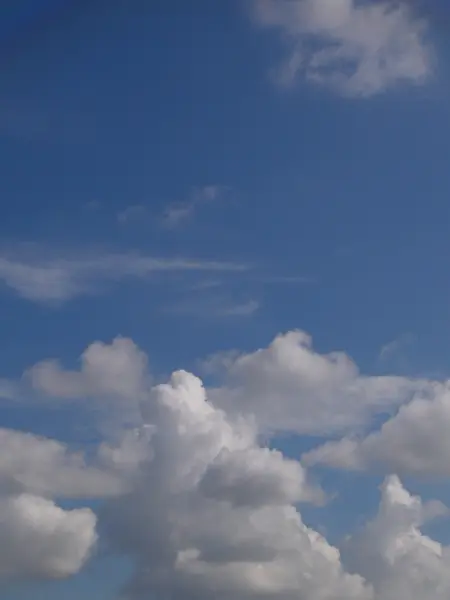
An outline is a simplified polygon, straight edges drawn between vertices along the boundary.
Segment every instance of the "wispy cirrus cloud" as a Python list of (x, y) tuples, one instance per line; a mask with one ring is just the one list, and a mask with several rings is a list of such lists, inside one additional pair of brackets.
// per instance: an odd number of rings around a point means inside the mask
[(187, 201), (172, 204), (168, 206), (161, 217), (160, 221), (163, 227), (170, 228), (176, 228), (184, 225), (191, 220), (199, 209), (203, 206), (216, 201), (225, 194), (226, 188), (220, 185), (206, 185), (206, 186), (195, 188)]
[(144, 218), (148, 218), (148, 211), (146, 207), (142, 204), (134, 204), (136, 205), (131, 205), (118, 212), (117, 216), (117, 220), (119, 224), (124, 225), (136, 221), (141, 220)]
[(299, 285), (310, 285), (318, 283), (319, 281), (317, 277), (302, 275), (265, 275), (255, 279), (263, 284), (270, 285), (280, 285), (284, 284)]
[(198, 212), (207, 205), (218, 201), (224, 197), (228, 189), (226, 186), (214, 184), (216, 185), (206, 185), (193, 188), (186, 199), (178, 202), (169, 203), (161, 214), (156, 214), (144, 203), (138, 203), (127, 206), (118, 212), (116, 216), (118, 224), (123, 226), (128, 225), (145, 222), (155, 224), (166, 229), (176, 229), (186, 225), (193, 220)]
[(108, 253), (77, 257), (60, 257), (54, 256), (42, 258), (18, 257), (10, 254), (0, 255), (0, 280), (8, 287), (24, 298), (32, 301), (44, 303), (61, 303), (81, 295), (96, 292), (102, 284), (115, 283), (131, 278), (145, 280), (157, 274), (183, 272), (237, 272), (247, 270), (247, 265), (229, 262), (200, 260), (182, 258), (160, 258), (133, 252), (128, 253)]
[(218, 311), (221, 316), (232, 316), (236, 317), (240, 316), (243, 317), (247, 316), (251, 316), (259, 310), (262, 304), (258, 301), (253, 299), (248, 301), (227, 306), (226, 306), (220, 311)]
[(209, 295), (199, 298), (187, 298), (172, 306), (165, 309), (170, 313), (176, 315), (190, 316), (200, 318), (239, 318), (250, 317), (257, 313), (261, 307), (261, 301), (254, 299), (240, 301), (233, 298), (215, 295)]
[(380, 350), (379, 355), (379, 361), (384, 362), (388, 361), (392, 361), (393, 358), (397, 358), (404, 350), (413, 344), (416, 340), (415, 336), (411, 333), (405, 333), (383, 345)]
[(291, 85), (301, 79), (328, 87), (345, 96), (366, 97), (379, 93), (401, 82), (421, 84), (432, 74), (432, 55), (427, 38), (427, 22), (414, 13), (411, 2), (400, 2), (392, 0), (377, 1), (339, 0), (254, 0), (252, 17), (258, 25), (279, 30), (289, 51), (286, 60), (276, 72), (276, 80), (283, 85)]
[(16, 383), (6, 379), (0, 378), (0, 400), (11, 400), (15, 398), (17, 394), (17, 388)]

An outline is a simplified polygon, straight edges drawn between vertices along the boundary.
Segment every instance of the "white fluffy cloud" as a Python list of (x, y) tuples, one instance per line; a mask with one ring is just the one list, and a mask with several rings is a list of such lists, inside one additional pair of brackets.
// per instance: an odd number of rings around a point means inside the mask
[(137, 403), (150, 389), (150, 378), (147, 367), (147, 356), (130, 339), (118, 337), (109, 344), (94, 342), (84, 351), (80, 359), (81, 364), (79, 371), (64, 370), (56, 360), (48, 360), (38, 363), (28, 370), (26, 374), (32, 385), (37, 391), (52, 397), (63, 398), (102, 397), (106, 396), (120, 398)]
[(373, 1), (343, 0), (254, 0), (253, 16), (258, 25), (280, 29), (291, 54), (277, 75), (283, 84), (290, 84), (300, 77), (332, 88), (345, 95), (354, 96), (367, 96), (378, 93), (399, 82), (421, 83), (430, 75), (431, 69), (430, 51), (426, 41), (426, 23), (414, 16), (409, 3), (390, 0)]
[(363, 438), (345, 438), (341, 440), (329, 442), (305, 455), (303, 459), (306, 464), (324, 464), (332, 467), (353, 470), (377, 469), (428, 478), (433, 477), (447, 478), (450, 474), (450, 442), (448, 434), (450, 427), (450, 388), (448, 384), (431, 384), (427, 394), (419, 394), (410, 402), (400, 408), (397, 414), (385, 422), (382, 427)]
[(96, 517), (90, 509), (63, 510), (53, 502), (38, 496), (27, 494), (14, 495), (0, 498), (0, 578), (58, 578), (67, 577), (76, 573), (83, 566), (96, 542), (97, 536), (95, 531)]
[(80, 454), (71, 453), (64, 445), (55, 441), (16, 431), (0, 429), (0, 579), (57, 578), (67, 577), (79, 571), (89, 557), (97, 540), (96, 517), (90, 509), (63, 510), (55, 503), (54, 498), (107, 497), (124, 493), (127, 480), (120, 475), (120, 464), (104, 460), (105, 466), (88, 466)]
[(361, 574), (373, 585), (376, 598), (380, 600), (447, 600), (450, 595), (450, 549), (433, 540), (421, 532), (420, 527), (432, 518), (444, 514), (445, 508), (439, 503), (423, 504), (420, 498), (410, 495), (403, 487), (397, 476), (389, 476), (382, 487), (382, 496), (378, 514), (361, 532), (348, 540), (344, 552), (345, 559), (351, 568)]
[[(107, 404), (113, 411), (132, 411), (138, 422), (132, 430), (126, 424), (119, 444), (104, 441), (89, 462), (59, 443), (16, 432), (0, 431), (0, 537), (12, 551), (0, 553), (0, 577), (63, 577), (78, 571), (89, 557), (96, 543), (95, 517), (89, 509), (65, 511), (56, 505), (58, 497), (104, 496), (106, 502), (100, 516), (110, 547), (135, 559), (136, 570), (125, 591), (129, 600), (143, 600), (151, 596), (174, 600), (184, 598), (322, 600), (448, 600), (449, 550), (419, 531), (428, 519), (448, 513), (440, 503), (424, 504), (409, 494), (395, 475), (388, 478), (383, 488), (379, 513), (362, 531), (347, 540), (340, 551), (301, 518), (302, 503), (324, 504), (324, 493), (302, 464), (262, 445), (259, 434), (269, 428), (311, 434), (353, 430), (367, 424), (373, 415), (406, 402), (388, 422), (393, 430), (382, 442), (387, 456), (394, 452), (389, 443), (405, 444), (419, 435), (413, 444), (416, 458), (421, 456), (430, 471), (439, 459), (424, 446), (423, 432), (431, 431), (445, 444), (445, 412), (449, 397), (445, 383), (363, 376), (344, 353), (317, 354), (306, 334), (298, 331), (278, 336), (268, 347), (250, 354), (216, 357), (209, 366), (222, 367), (223, 385), (207, 391), (197, 377), (182, 370), (174, 373), (167, 384), (152, 385), (146, 355), (129, 340), (118, 338), (110, 344), (93, 343), (83, 355), (79, 371), (66, 371), (56, 363), (42, 363), (28, 372), (29, 379), (40, 392), (61, 398), (91, 397), (101, 403), (113, 396), (121, 401)], [(401, 467), (391, 459), (382, 468)], [(354, 452), (364, 458), (366, 451), (361, 447)]]
[(372, 591), (359, 576), (347, 574), (342, 567), (338, 550), (328, 544), (324, 538), (304, 524), (294, 503), (319, 498), (320, 492), (310, 485), (300, 464), (282, 457), (280, 453), (259, 447), (256, 440), (256, 432), (249, 421), (230, 419), (208, 401), (200, 380), (184, 371), (173, 374), (169, 383), (155, 387), (143, 407), (144, 420), (152, 432), (148, 449), (149, 461), (142, 466), (133, 491), (109, 504), (105, 517), (112, 538), (118, 547), (136, 557), (138, 569), (127, 590), (131, 598), (142, 599), (152, 594), (162, 598), (304, 598), (308, 600), (371, 599)]
[(97, 467), (88, 465), (80, 454), (72, 453), (61, 443), (29, 434), (0, 428), (0, 579), (47, 578), (60, 578), (72, 575), (79, 571), (89, 557), (97, 540), (96, 517), (90, 509), (63, 510), (55, 503), (54, 498), (103, 498), (125, 493), (127, 479), (121, 476), (121, 465), (119, 461), (107, 460), (106, 449), (102, 460)]
[(29, 384), (39, 396), (68, 400), (81, 399), (87, 400), (90, 407), (95, 409), (95, 422), (102, 430), (109, 429), (109, 435), (117, 426), (120, 434), (124, 426), (131, 427), (140, 423), (139, 403), (149, 394), (151, 387), (151, 376), (149, 372), (147, 355), (143, 352), (129, 338), (117, 337), (110, 343), (94, 342), (90, 344), (80, 357), (80, 368), (76, 370), (65, 370), (57, 360), (45, 360), (36, 364), (25, 372), (24, 381)]
[(213, 357), (208, 364), (212, 369), (222, 371), (224, 385), (209, 392), (214, 403), (228, 411), (254, 415), (260, 427), (265, 430), (286, 431), (315, 435), (332, 434), (340, 431), (353, 430), (367, 424), (374, 415), (388, 411), (407, 400), (417, 391), (429, 386), (429, 382), (393, 376), (363, 376), (353, 361), (343, 352), (321, 354), (314, 350), (310, 336), (303, 331), (291, 331), (286, 334), (277, 336), (269, 346), (249, 354)]
[(50, 498), (57, 497), (73, 498), (78, 497), (103, 497), (118, 494), (123, 491), (123, 483), (119, 475), (114, 473), (114, 469), (104, 469), (99, 466), (91, 466), (87, 465), (82, 455), (70, 452), (66, 446), (56, 441), (12, 430), (0, 429), (0, 495), (10, 494), (27, 493), (35, 494)]
[[(314, 350), (310, 336), (302, 331), (292, 331), (275, 338), (267, 347), (248, 354), (230, 354), (213, 356), (203, 366), (221, 377), (221, 385), (207, 391), (214, 404), (231, 414), (242, 414), (254, 417), (260, 429), (266, 431), (292, 431), (300, 434), (317, 435), (348, 431), (365, 426), (374, 415), (388, 411), (407, 401), (418, 391), (427, 390), (433, 385), (429, 381), (390, 376), (366, 376), (360, 373), (355, 363), (343, 352), (321, 354)], [(107, 397), (121, 399), (130, 414), (149, 393), (151, 384), (146, 355), (130, 339), (118, 337), (109, 344), (94, 341), (83, 354), (79, 371), (65, 370), (55, 359), (38, 363), (27, 371), (26, 378), (39, 393), (58, 398)]]

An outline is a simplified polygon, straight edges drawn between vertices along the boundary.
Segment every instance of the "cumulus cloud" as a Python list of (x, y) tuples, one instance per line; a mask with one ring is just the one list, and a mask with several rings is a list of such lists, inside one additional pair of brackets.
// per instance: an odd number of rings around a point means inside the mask
[(342, 94), (349, 96), (371, 96), (401, 82), (420, 84), (431, 75), (431, 56), (426, 37), (427, 31), (426, 23), (413, 14), (410, 3), (391, 0), (254, 0), (252, 15), (257, 25), (279, 29), (289, 50), (289, 55), (277, 74), (278, 81), (288, 86), (300, 78), (329, 87)]
[(29, 368), (24, 374), (23, 383), (32, 388), (33, 397), (37, 396), (41, 402), (50, 399), (84, 402), (84, 406), (91, 409), (91, 426), (101, 430), (101, 435), (105, 435), (107, 429), (110, 437), (115, 430), (120, 436), (124, 426), (131, 427), (140, 424), (140, 413), (139, 404), (148, 394), (151, 387), (152, 378), (148, 368), (148, 359), (146, 354), (137, 347), (131, 339), (118, 336), (110, 343), (94, 342), (88, 346), (79, 359), (79, 369), (75, 370), (65, 369), (56, 359), (44, 360)]
[(347, 540), (343, 553), (349, 567), (364, 576), (373, 586), (376, 598), (382, 600), (446, 600), (450, 594), (450, 549), (423, 534), (419, 528), (433, 518), (447, 512), (444, 506), (435, 502), (424, 504), (419, 497), (413, 496), (403, 487), (397, 476), (389, 476), (382, 486), (382, 496), (378, 514), (356, 535)]
[[(290, 431), (309, 435), (334, 434), (366, 426), (374, 415), (394, 410), (419, 391), (433, 389), (433, 382), (392, 376), (368, 376), (361, 374), (355, 363), (343, 352), (321, 354), (313, 348), (311, 336), (301, 331), (292, 331), (278, 336), (265, 348), (246, 354), (235, 352), (212, 356), (202, 363), (203, 370), (218, 377), (220, 384), (207, 391), (212, 402), (230, 414), (244, 414), (253, 417), (261, 431)], [(118, 337), (109, 344), (94, 341), (81, 356), (79, 370), (66, 370), (56, 360), (45, 360), (28, 369), (25, 378), (41, 394), (61, 399), (90, 397), (119, 399), (130, 414), (149, 393), (152, 378), (148, 370), (147, 356), (130, 339)]]
[(148, 370), (148, 364), (147, 355), (137, 347), (130, 338), (116, 337), (111, 343), (95, 342), (89, 345), (80, 358), (80, 369), (76, 371), (66, 370), (61, 366), (57, 360), (43, 360), (27, 370), (26, 375), (34, 389), (49, 396), (60, 398), (72, 398), (112, 396), (137, 403), (149, 389), (151, 380)]
[(43, 579), (57, 579), (71, 576), (78, 572), (90, 557), (97, 543), (97, 517), (89, 507), (66, 510), (57, 505), (57, 501), (64, 499), (76, 499), (80, 502), (96, 498), (106, 500), (112, 497), (122, 497), (133, 488), (133, 474), (142, 461), (149, 459), (148, 452), (143, 453), (146, 431), (144, 426), (141, 431), (127, 430), (118, 446), (103, 442), (88, 462), (81, 452), (73, 452), (65, 445), (57, 441), (13, 430), (0, 429), (0, 583), (5, 580)]
[(381, 428), (362, 438), (348, 437), (335, 442), (329, 442), (305, 455), (302, 459), (308, 464), (322, 464), (337, 468), (353, 470), (364, 470), (368, 469), (387, 470), (428, 478), (432, 477), (447, 478), (450, 474), (450, 443), (448, 433), (450, 426), (450, 388), (448, 384), (435, 383), (429, 387), (428, 393), (417, 394), (412, 401), (401, 407), (396, 415), (386, 421)]
[(55, 504), (54, 497), (106, 497), (123, 493), (124, 488), (122, 480), (116, 473), (87, 465), (81, 455), (71, 453), (63, 444), (17, 431), (0, 429), (0, 579), (48, 578), (52, 579), (67, 577), (79, 571), (90, 555), (97, 541), (96, 516), (89, 508), (65, 510)]
[(314, 350), (311, 337), (303, 331), (292, 331), (275, 338), (269, 346), (248, 354), (236, 354), (212, 357), (206, 365), (222, 374), (221, 386), (209, 391), (213, 402), (227, 411), (253, 414), (263, 430), (288, 431), (312, 435), (333, 434), (367, 425), (373, 416), (388, 411), (409, 399), (416, 391), (429, 386), (429, 382), (393, 376), (366, 376), (360, 373), (355, 363), (343, 352), (321, 354)]
[[(143, 600), (151, 596), (174, 600), (183, 598), (329, 600), (447, 600), (449, 593), (449, 550), (420, 531), (430, 519), (448, 514), (441, 502), (425, 503), (409, 494), (395, 475), (385, 480), (379, 512), (362, 530), (347, 538), (340, 550), (303, 520), (301, 507), (305, 502), (324, 506), (325, 494), (302, 462), (287, 458), (279, 451), (262, 445), (260, 433), (270, 428), (308, 433), (361, 427), (374, 414), (408, 400), (388, 422), (401, 422), (382, 442), (387, 456), (393, 454), (419, 431), (431, 431), (444, 445), (447, 431), (445, 416), (449, 393), (443, 383), (363, 376), (345, 353), (318, 354), (306, 333), (296, 331), (277, 337), (268, 347), (249, 354), (215, 358), (224, 372), (221, 388), (205, 389), (200, 379), (184, 371), (176, 371), (166, 384), (153, 385), (146, 356), (131, 340), (118, 338), (110, 344), (95, 342), (82, 355), (79, 371), (66, 371), (57, 363), (42, 363), (28, 371), (29, 380), (41, 393), (63, 398), (90, 397), (116, 411), (131, 410), (135, 418), (133, 429), (124, 421), (120, 441), (103, 441), (88, 460), (57, 441), (0, 429), (0, 538), (6, 541), (0, 554), (0, 578), (64, 577), (79, 571), (96, 546), (96, 518), (89, 509), (66, 511), (56, 505), (58, 498), (105, 498), (99, 517), (110, 548), (133, 558), (137, 567), (124, 592), (129, 600)], [(412, 445), (430, 470), (437, 460), (420, 437)], [(364, 448), (356, 448), (354, 455), (366, 456)], [(282, 414), (275, 426), (269, 421)], [(384, 469), (400, 466), (386, 462)]]
[(244, 271), (246, 266), (227, 262), (163, 258), (155, 258), (134, 253), (122, 254), (115, 253), (81, 258), (52, 258), (39, 260), (27, 258), (19, 258), (8, 255), (0, 256), (0, 280), (20, 296), (29, 300), (44, 303), (60, 303), (81, 295), (98, 291), (100, 285), (116, 282), (130, 278), (146, 279), (159, 273), (187, 272)]
[(244, 419), (232, 420), (209, 402), (200, 380), (187, 372), (176, 372), (167, 384), (156, 386), (142, 408), (144, 421), (151, 430), (148, 451), (150, 460), (142, 464), (132, 492), (110, 502), (103, 517), (109, 529), (109, 534), (117, 548), (135, 556), (138, 570), (126, 590), (130, 598), (142, 599), (154, 594), (162, 598), (300, 598), (318, 600), (371, 599), (372, 591), (359, 576), (346, 573), (341, 564), (338, 550), (328, 544), (324, 538), (304, 524), (294, 502), (316, 500), (320, 495), (319, 489), (310, 485), (301, 464), (284, 458), (279, 452), (260, 447), (257, 442), (257, 433), (251, 421)]
[(29, 494), (22, 494), (15, 496), (0, 497), (0, 578), (10, 579), (27, 577), (34, 578), (48, 578), (53, 579), (67, 577), (78, 572), (87, 559), (97, 540), (97, 535), (95, 531), (96, 517), (90, 509), (63, 510), (50, 500)]
[(87, 464), (81, 454), (70, 452), (66, 446), (54, 440), (43, 438), (27, 433), (5, 429), (0, 429), (0, 495), (26, 493), (43, 496), (47, 498), (105, 497), (121, 493), (123, 489), (123, 483), (120, 477), (111, 470), (103, 469), (99, 466), (91, 466)]

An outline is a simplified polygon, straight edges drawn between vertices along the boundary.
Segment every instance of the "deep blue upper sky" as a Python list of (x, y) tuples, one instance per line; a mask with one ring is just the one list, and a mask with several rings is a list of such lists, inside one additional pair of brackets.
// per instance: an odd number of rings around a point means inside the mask
[[(252, 266), (248, 274), (207, 275), (186, 280), (183, 276), (154, 284), (127, 280), (97, 294), (78, 297), (57, 307), (20, 298), (7, 286), (0, 288), (1, 377), (15, 377), (39, 359), (56, 356), (70, 366), (92, 340), (128, 335), (149, 352), (156, 371), (167, 372), (176, 367), (194, 368), (197, 360), (214, 351), (233, 348), (245, 350), (265, 345), (279, 332), (299, 327), (311, 333), (319, 350), (345, 349), (366, 371), (380, 370), (378, 355), (384, 344), (406, 334), (412, 340), (403, 369), (411, 374), (448, 373), (447, 360), (450, 350), (450, 168), (450, 79), (447, 64), (450, 51), (445, 26), (431, 31), (437, 57), (434, 77), (424, 87), (402, 87), (367, 99), (347, 98), (303, 82), (288, 91), (273, 84), (268, 71), (284, 54), (279, 35), (254, 27), (241, 1), (183, 0), (17, 0), (2, 3), (0, 11), (0, 177), (2, 255), (19, 256), (25, 244), (35, 244), (42, 256), (81, 256), (87, 253), (137, 251), (145, 255), (233, 262)], [(222, 189), (218, 202), (200, 204), (188, 225), (171, 229), (160, 225), (159, 216), (173, 204), (187, 202), (206, 185)], [(32, 592), (35, 599), (112, 598), (110, 591), (95, 590), (102, 573), (78, 581)], [(29, 415), (2, 410), (3, 426), (31, 427)], [(30, 598), (30, 590), (11, 591), (7, 600)], [(141, 208), (124, 221), (118, 215), (137, 205)], [(224, 286), (208, 287), (217, 278), (226, 280)], [(280, 280), (288, 277), (306, 278), (305, 282)]]
[[(365, 102), (343, 100), (306, 86), (287, 93), (271, 86), (266, 70), (280, 52), (278, 40), (255, 30), (235, 2), (96, 2), (43, 2), (42, 15), (26, 6), (2, 27), (0, 142), (4, 206), (0, 227), (4, 241), (41, 241), (58, 247), (106, 244), (126, 248), (142, 248), (157, 254), (186, 254), (198, 257), (236, 259), (258, 263), (272, 273), (309, 276), (319, 280), (314, 286), (286, 286), (254, 290), (263, 303), (257, 326), (250, 322), (228, 332), (224, 346), (244, 343), (247, 336), (259, 343), (276, 331), (295, 326), (307, 327), (324, 346), (341, 345), (369, 361), (380, 345), (402, 333), (412, 332), (420, 337), (425, 359), (438, 366), (449, 347), (447, 266), (449, 214), (449, 175), (446, 162), (449, 124), (445, 71), (431, 89), (400, 92)], [(1, 327), (13, 361), (15, 345), (32, 329), (45, 329), (49, 352), (57, 333), (79, 349), (89, 339), (119, 331), (145, 339), (154, 330), (152, 289), (123, 300), (98, 298), (69, 307), (71, 319), (37, 308), (1, 297), (2, 312), (16, 315)], [(169, 203), (186, 198), (192, 186), (221, 184), (231, 187), (233, 200), (202, 217), (202, 221), (176, 235), (141, 222), (119, 227), (115, 215), (129, 205), (144, 204), (156, 214)], [(176, 326), (157, 315), (156, 325), (165, 331), (164, 337), (191, 338), (192, 320), (178, 320)], [(163, 343), (158, 352), (167, 360), (174, 350)], [(73, 319), (90, 324), (78, 327), (73, 338)], [(200, 339), (200, 354), (209, 344)], [(97, 210), (88, 210), (92, 202), (99, 202)]]

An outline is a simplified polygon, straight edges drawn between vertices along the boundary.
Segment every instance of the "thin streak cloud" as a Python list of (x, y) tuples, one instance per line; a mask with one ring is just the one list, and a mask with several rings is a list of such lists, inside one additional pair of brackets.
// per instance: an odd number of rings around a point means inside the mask
[(246, 265), (223, 261), (210, 261), (181, 258), (160, 258), (134, 253), (113, 253), (83, 258), (55, 258), (36, 260), (27, 260), (6, 256), (0, 256), (0, 280), (8, 287), (24, 298), (32, 301), (44, 303), (61, 303), (81, 295), (98, 291), (100, 285), (106, 283), (116, 283), (129, 278), (144, 280), (161, 273), (189, 272), (239, 272), (247, 269)]

